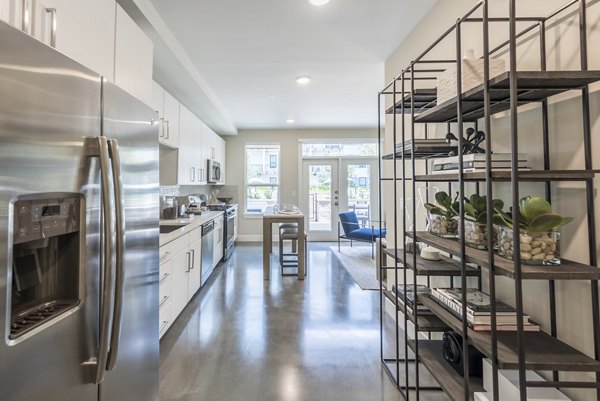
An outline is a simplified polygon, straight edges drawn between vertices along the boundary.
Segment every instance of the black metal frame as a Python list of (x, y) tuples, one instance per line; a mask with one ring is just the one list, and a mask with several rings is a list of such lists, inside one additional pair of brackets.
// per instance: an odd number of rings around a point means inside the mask
[[(394, 148), (392, 155), (384, 158), (393, 162), (392, 177), (383, 177), (383, 170), (381, 108), (386, 96), (392, 98), (392, 144), (404, 143), (408, 133), (414, 144), (415, 136), (415, 82), (435, 79), (435, 77), (417, 75), (444, 71), (436, 68), (418, 69), (421, 64), (455, 64), (457, 72), (456, 126), (459, 133), (459, 169), (457, 182), (460, 199), (464, 198), (466, 177), (463, 168), (463, 112), (461, 60), (462, 34), (461, 29), (464, 23), (476, 23), (482, 26), (484, 73), (482, 120), (487, 137), (485, 145), (486, 155), (486, 172), (484, 180), (477, 181), (477, 194), (480, 182), (485, 182), (485, 194), (487, 198), (487, 221), (492, 221), (493, 177), (490, 156), (493, 136), (491, 124), (492, 107), (490, 80), (490, 57), (505, 48), (509, 56), (510, 129), (512, 205), (519, 205), (519, 183), (522, 178), (518, 168), (518, 129), (519, 85), (517, 74), (517, 39), (539, 29), (540, 57), (540, 71), (546, 71), (546, 33), (548, 21), (578, 6), (579, 19), (581, 71), (587, 71), (587, 41), (586, 0), (571, 0), (546, 17), (517, 17), (517, 0), (508, 0), (508, 17), (490, 17), (488, 6), (491, 0), (479, 0), (477, 4), (439, 37), (413, 61), (378, 94), (379, 186), (379, 220), (383, 219), (383, 183), (392, 184), (393, 199), (398, 199), (399, 188), (404, 199), (409, 181), (412, 191), (413, 226), (411, 232), (407, 231), (406, 213), (399, 219), (397, 201), (393, 206), (393, 252), (386, 253), (395, 260), (392, 267), (384, 262), (385, 252), (380, 252), (380, 278), (385, 270), (394, 269), (394, 285), (409, 286), (407, 272), (409, 255), (404, 247), (399, 248), (399, 237), (410, 236), (416, 242), (419, 235), (416, 228), (416, 155), (413, 148), (408, 156), (405, 151), (398, 155)], [(409, 356), (408, 314), (406, 302), (401, 306), (396, 296), (395, 301), (394, 358), (386, 358), (384, 349), (385, 287), (382, 280), (380, 290), (380, 350), (382, 364), (386, 373), (395, 384), (404, 399), (408, 401), (412, 395), (408, 390), (414, 390), (416, 401), (420, 399), (420, 391), (437, 389), (419, 386), (419, 339), (418, 308), (414, 308), (414, 340), (411, 344), (414, 358)], [(526, 351), (524, 345), (524, 330), (522, 318), (517, 318), (516, 338), (521, 401), (527, 400), (527, 387), (581, 388), (596, 389), (596, 400), (600, 401), (600, 372), (596, 372), (596, 382), (560, 380), (559, 369), (553, 370), (553, 381), (543, 382), (526, 380)], [(498, 370), (499, 366), (498, 335), (496, 331), (496, 275), (500, 273), (495, 269), (492, 224), (487, 224), (488, 249), (487, 254), (489, 293), (492, 300), (490, 357), (493, 371), (493, 400), (498, 401)], [(589, 236), (589, 266), (597, 267), (594, 187), (592, 178), (585, 178), (586, 189), (587, 225)], [(585, 171), (593, 173), (589, 89), (586, 84), (581, 89)], [(597, 279), (590, 278), (594, 345), (594, 359), (600, 362), (600, 303)], [(430, 60), (425, 58), (432, 50), (453, 33), (456, 40), (456, 58), (452, 60)], [(548, 100), (541, 100), (542, 136), (544, 156), (544, 171), (550, 171), (549, 117)], [(461, 288), (467, 288), (467, 250), (465, 246), (464, 218), (460, 218), (459, 252), (455, 254), (461, 265)], [(523, 317), (522, 269), (518, 258), (514, 258), (514, 286), (517, 315)], [(490, 23), (508, 23), (509, 40), (490, 50)], [(555, 279), (547, 279), (550, 302), (550, 336), (557, 338)], [(469, 364), (465, 362), (463, 380), (463, 397), (467, 401), (472, 388), (468, 376)], [(467, 322), (462, 319), (463, 353), (471, 343)], [(513, 238), (519, 238), (518, 211), (518, 206), (513, 214)], [(398, 340), (401, 334), (397, 324), (402, 318), (404, 322), (404, 344), (402, 352)], [(546, 199), (551, 201), (552, 177), (544, 181)], [(411, 386), (409, 378), (409, 363), (415, 363), (415, 383)], [(524, 29), (517, 31), (517, 22), (534, 22)], [(514, 241), (514, 255), (520, 255), (520, 241)], [(416, 273), (417, 255), (413, 252), (411, 263)], [(462, 291), (464, 317), (466, 315), (466, 292)], [(406, 369), (403, 384), (400, 375), (401, 362)], [(410, 160), (411, 176), (407, 177), (405, 166)], [(407, 111), (411, 114), (409, 128), (405, 125)], [(406, 96), (410, 96), (410, 110), (406, 109)], [(416, 274), (411, 281), (416, 294)], [(397, 163), (401, 164), (401, 178), (397, 172)], [(448, 179), (448, 190), (452, 192), (452, 181)], [(402, 269), (402, 282), (399, 283), (399, 269)], [(463, 215), (463, 203), (460, 202), (460, 215)], [(480, 11), (481, 17), (472, 16)], [(390, 368), (389, 364), (395, 364), (395, 369)], [(433, 106), (428, 104), (422, 110)], [(424, 132), (427, 138), (427, 124)]]

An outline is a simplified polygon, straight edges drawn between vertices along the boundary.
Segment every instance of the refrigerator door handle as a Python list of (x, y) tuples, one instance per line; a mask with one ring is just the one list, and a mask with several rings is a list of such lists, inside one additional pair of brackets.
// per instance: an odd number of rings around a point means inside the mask
[(106, 369), (111, 372), (116, 366), (119, 350), (121, 331), (123, 307), (124, 283), (125, 276), (124, 267), (125, 233), (123, 190), (121, 166), (118, 143), (116, 139), (108, 139), (108, 145), (110, 154), (113, 176), (114, 194), (116, 214), (116, 255), (115, 278), (116, 276), (112, 329), (109, 354)]
[(114, 289), (114, 272), (112, 260), (112, 256), (114, 253), (114, 233), (112, 224), (113, 216), (110, 193), (108, 189), (110, 185), (109, 172), (110, 168), (108, 143), (105, 137), (97, 137), (98, 153), (100, 163), (102, 208), (103, 214), (103, 240), (102, 253), (103, 275), (102, 289), (101, 316), (99, 338), (99, 348), (96, 368), (95, 383), (98, 384), (102, 382), (104, 377), (109, 348), (110, 325), (114, 299), (113, 295)]

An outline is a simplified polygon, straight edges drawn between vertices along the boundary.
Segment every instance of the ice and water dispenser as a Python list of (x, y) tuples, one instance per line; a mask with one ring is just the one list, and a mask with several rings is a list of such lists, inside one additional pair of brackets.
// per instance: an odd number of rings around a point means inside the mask
[(19, 196), (12, 201), (13, 228), (12, 243), (12, 282), (10, 304), (11, 318), (9, 340), (18, 340), (41, 329), (56, 318), (77, 307), (81, 303), (83, 288), (83, 268), (85, 257), (84, 245), (85, 239), (85, 208), (83, 195), (70, 193), (54, 193)]

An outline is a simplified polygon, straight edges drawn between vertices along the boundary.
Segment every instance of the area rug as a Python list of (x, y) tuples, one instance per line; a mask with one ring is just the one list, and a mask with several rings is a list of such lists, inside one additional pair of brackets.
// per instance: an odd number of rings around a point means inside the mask
[(380, 285), (376, 277), (376, 271), (375, 260), (371, 258), (371, 246), (359, 246), (351, 247), (347, 245), (340, 248), (342, 252), (338, 252), (338, 246), (330, 246), (332, 253), (336, 256), (340, 263), (351, 276), (362, 290), (380, 290)]

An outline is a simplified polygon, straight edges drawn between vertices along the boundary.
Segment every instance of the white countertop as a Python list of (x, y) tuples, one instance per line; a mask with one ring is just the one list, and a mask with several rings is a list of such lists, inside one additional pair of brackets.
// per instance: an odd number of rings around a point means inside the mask
[(160, 220), (159, 225), (170, 225), (185, 224), (185, 226), (166, 234), (160, 234), (159, 241), (160, 247), (199, 227), (203, 224), (218, 217), (222, 217), (224, 211), (209, 211), (199, 215), (192, 215), (189, 217), (166, 220)]

